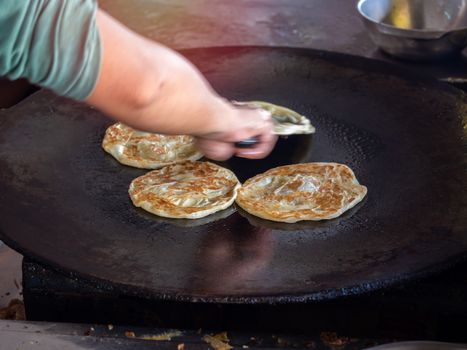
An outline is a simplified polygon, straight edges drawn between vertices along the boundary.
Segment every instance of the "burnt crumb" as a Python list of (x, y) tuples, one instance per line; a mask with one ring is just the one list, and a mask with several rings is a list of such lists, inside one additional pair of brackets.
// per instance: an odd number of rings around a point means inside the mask
[(125, 334), (126, 337), (131, 338), (135, 338), (135, 336), (136, 336), (134, 332), (130, 331), (126, 331)]

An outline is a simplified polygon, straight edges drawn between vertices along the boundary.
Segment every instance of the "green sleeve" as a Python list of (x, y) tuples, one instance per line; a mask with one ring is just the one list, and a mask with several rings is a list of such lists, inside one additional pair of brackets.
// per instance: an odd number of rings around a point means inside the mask
[(0, 76), (5, 76), (11, 79), (25, 78), (33, 83), (50, 89), (58, 94), (81, 100), (86, 98), (94, 89), (99, 73), (101, 57), (101, 45), (95, 19), (97, 8), (96, 0), (0, 0)]

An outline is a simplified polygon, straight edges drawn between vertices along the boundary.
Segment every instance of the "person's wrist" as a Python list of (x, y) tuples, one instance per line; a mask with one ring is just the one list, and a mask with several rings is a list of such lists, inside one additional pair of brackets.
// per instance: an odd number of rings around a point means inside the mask
[(209, 103), (209, 107), (205, 114), (205, 118), (202, 118), (204, 121), (200, 131), (194, 135), (201, 138), (208, 138), (223, 134), (228, 132), (233, 124), (235, 126), (236, 115), (236, 111), (227, 101), (223, 99), (218, 97), (214, 97), (213, 101)]

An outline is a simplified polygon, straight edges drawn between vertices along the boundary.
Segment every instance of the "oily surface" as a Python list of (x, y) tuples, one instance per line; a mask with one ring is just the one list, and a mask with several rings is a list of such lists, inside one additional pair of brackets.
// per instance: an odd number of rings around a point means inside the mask
[(140, 168), (152, 169), (156, 169), (172, 163), (181, 162), (187, 160), (196, 160), (201, 158), (202, 154), (196, 149), (193, 137), (185, 135), (164, 135), (138, 131), (121, 123), (117, 123), (112, 125), (107, 129), (102, 143), (102, 147), (122, 164)]
[(244, 209), (250, 213), (265, 219), (291, 223), (303, 220), (316, 220), (331, 219), (339, 216), (347, 210), (353, 207), (365, 197), (368, 188), (359, 184), (352, 170), (345, 165), (336, 163), (307, 163), (301, 164), (289, 165), (275, 168), (258, 175), (246, 181), (240, 190), (236, 201)]
[(203, 217), (229, 207), (236, 198), (239, 182), (235, 175), (229, 170), (208, 162), (188, 161), (183, 163), (170, 165), (150, 172), (133, 180), (130, 186), (129, 193), (134, 205), (160, 216), (172, 218), (186, 218), (193, 219)]
[[(232, 170), (240, 180), (246, 180), (277, 166), (314, 162), (333, 162), (348, 165), (369, 191), (361, 203), (334, 220), (308, 221), (292, 224), (257, 219), (253, 225), (241, 212), (198, 226), (198, 220), (165, 219), (132, 206), (127, 189), (132, 180), (145, 174), (145, 170), (123, 166), (101, 149), (103, 134), (111, 123), (96, 110), (42, 90), (8, 111), (0, 110), (0, 143), (1, 239), (37, 262), (105, 288), (113, 288), (123, 295), (183, 301), (270, 303), (311, 301), (367, 292), (444, 268), (467, 252), (467, 189), (465, 173), (465, 121), (467, 101), (465, 94), (446, 85), (419, 78), (382, 62), (309, 50), (241, 47), (194, 50), (186, 53), (202, 70), (218, 92), (230, 100), (248, 101), (255, 100), (270, 101), (307, 115), (317, 131), (314, 135), (293, 135), (280, 140), (270, 156), (261, 160), (233, 158), (222, 165)], [(188, 227), (188, 220), (197, 225)]]

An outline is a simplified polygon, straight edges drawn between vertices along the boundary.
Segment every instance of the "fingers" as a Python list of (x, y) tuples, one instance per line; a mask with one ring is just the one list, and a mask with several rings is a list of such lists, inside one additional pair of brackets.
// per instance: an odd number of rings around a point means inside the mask
[(233, 118), (228, 126), (226, 131), (223, 136), (223, 141), (233, 143), (251, 138), (257, 136), (261, 136), (273, 133), (273, 125), (271, 116), (269, 112), (260, 109), (255, 110), (251, 109), (247, 110), (243, 109), (234, 109)]
[(269, 155), (273, 149), (278, 138), (274, 135), (267, 139), (265, 138), (261, 139), (259, 143), (255, 146), (251, 148), (236, 149), (235, 156), (251, 159), (260, 159), (265, 157)]
[(240, 157), (252, 159), (256, 159), (263, 158), (270, 154), (277, 140), (277, 136), (273, 132), (273, 125), (270, 113), (262, 110), (250, 110), (246, 111), (244, 109), (242, 118), (248, 118), (252, 123), (244, 130), (247, 136), (240, 139), (236, 139), (235, 142), (241, 141), (253, 137), (257, 138), (259, 142), (254, 146), (250, 148), (237, 148), (235, 154)]
[[(272, 150), (277, 140), (276, 136), (273, 132), (273, 123), (270, 113), (266, 111), (257, 109), (245, 109), (229, 108), (229, 115), (225, 116), (226, 125), (223, 128), (224, 131), (203, 135), (198, 135), (197, 141), (197, 145), (200, 151), (204, 153), (206, 157), (216, 160), (225, 160), (234, 155), (245, 158), (254, 159), (265, 158)], [(258, 143), (250, 148), (235, 148), (235, 143), (254, 137), (258, 139)]]
[(268, 127), (266, 127), (259, 131), (260, 132), (256, 136), (259, 142), (254, 146), (250, 148), (242, 148), (236, 149), (235, 156), (251, 159), (258, 159), (263, 158), (270, 154), (273, 149), (275, 145), (277, 140), (277, 136), (270, 131), (272, 130)]
[(236, 149), (234, 143), (229, 143), (206, 139), (197, 139), (197, 147), (207, 158), (220, 161), (226, 160), (235, 155), (239, 157), (251, 159), (260, 159), (268, 156), (273, 149), (277, 138), (274, 134), (271, 138), (260, 142), (252, 148), (244, 149)]
[(197, 143), (197, 147), (207, 158), (215, 160), (221, 161), (231, 158), (235, 153), (235, 148), (233, 144), (215, 140), (200, 138), (195, 139)]

